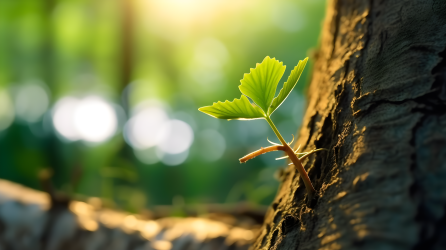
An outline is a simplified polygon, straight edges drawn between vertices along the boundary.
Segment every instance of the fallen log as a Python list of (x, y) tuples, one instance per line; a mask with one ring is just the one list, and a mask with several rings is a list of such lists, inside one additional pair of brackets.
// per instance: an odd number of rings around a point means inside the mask
[(253, 225), (243, 226), (235, 226), (220, 220), (213, 220), (206, 218), (193, 217), (187, 218), (176, 218), (168, 217), (155, 220), (145, 219), (141, 216), (96, 206), (94, 202), (87, 202), (67, 200), (57, 203), (47, 193), (34, 190), (6, 180), (0, 180), (0, 249), (17, 250), (31, 250), (41, 249), (56, 250), (60, 249), (67, 250), (97, 250), (101, 249), (114, 250), (126, 249), (137, 250), (160, 250), (201, 249), (212, 250), (237, 249), (248, 249), (255, 235), (257, 227)]

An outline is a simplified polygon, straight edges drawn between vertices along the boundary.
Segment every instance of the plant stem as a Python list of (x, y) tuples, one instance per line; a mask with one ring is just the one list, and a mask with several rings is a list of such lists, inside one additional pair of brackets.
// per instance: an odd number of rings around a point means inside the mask
[(269, 117), (265, 117), (266, 120), (276, 135), (280, 141), (284, 146), (287, 145), (288, 145), (272, 121)]
[(297, 156), (295, 154), (292, 148), (289, 146), (281, 135), (272, 121), (269, 117), (265, 117), (266, 120), (271, 127), (278, 138), (284, 147), (286, 149), (284, 150), (297, 169), (303, 180), (309, 196), (309, 200), (312, 200), (316, 193), (316, 191), (313, 186), (310, 179), (301, 162)]
[(262, 146), (262, 148), (251, 153), (239, 159), (240, 163), (244, 163), (249, 160), (255, 157), (268, 152), (276, 151), (280, 150), (285, 151), (284, 146), (278, 145), (273, 145), (275, 146), (271, 146), (264, 148)]

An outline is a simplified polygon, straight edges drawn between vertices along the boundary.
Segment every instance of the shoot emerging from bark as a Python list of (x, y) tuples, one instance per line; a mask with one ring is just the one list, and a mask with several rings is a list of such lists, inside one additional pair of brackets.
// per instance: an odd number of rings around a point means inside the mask
[[(281, 144), (275, 143), (268, 140), (273, 146), (262, 148), (247, 155), (241, 158), (239, 162), (243, 163), (255, 157), (265, 153), (280, 150), (286, 153), (286, 157), (277, 158), (276, 160), (290, 158), (292, 164), (296, 167), (304, 181), (310, 200), (314, 198), (316, 192), (301, 162), (305, 158), (314, 153), (326, 149), (317, 149), (307, 152), (298, 153), (300, 146), (297, 150), (293, 150), (291, 146), (294, 140), (294, 134), (293, 139), (290, 143), (286, 142), (277, 129), (270, 117), (275, 110), (283, 103), (297, 83), (309, 58), (301, 59), (298, 64), (293, 70), (277, 96), (274, 97), (277, 86), (285, 71), (285, 67), (282, 62), (267, 56), (262, 63), (256, 65), (255, 69), (250, 68), (250, 73), (245, 74), (239, 87), (242, 94), (240, 99), (235, 99), (231, 102), (229, 101), (213, 103), (213, 105), (199, 108), (200, 111), (216, 118), (229, 120), (234, 119), (244, 120), (259, 119), (265, 119), (275, 133)], [(252, 99), (252, 103), (248, 98)]]

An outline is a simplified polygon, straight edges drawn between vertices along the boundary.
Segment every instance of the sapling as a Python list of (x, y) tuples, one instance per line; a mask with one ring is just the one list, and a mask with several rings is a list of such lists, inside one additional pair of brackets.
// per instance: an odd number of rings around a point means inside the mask
[[(303, 159), (316, 152), (325, 149), (315, 149), (309, 152), (298, 153), (300, 147), (294, 150), (290, 147), (295, 138), (289, 143), (286, 142), (276, 127), (271, 119), (272, 114), (286, 99), (296, 85), (304, 69), (308, 59), (300, 60), (297, 66), (292, 70), (290, 75), (280, 91), (278, 96), (274, 97), (277, 86), (284, 73), (286, 66), (274, 58), (267, 56), (261, 63), (257, 63), (255, 69), (251, 68), (249, 73), (245, 74), (239, 87), (242, 94), (240, 99), (235, 99), (231, 102), (227, 100), (224, 103), (219, 101), (211, 106), (207, 106), (199, 108), (200, 111), (216, 118), (230, 120), (235, 119), (242, 120), (265, 119), (268, 123), (278, 138), (281, 144), (274, 143), (268, 140), (273, 145), (268, 147), (262, 148), (247, 155), (241, 158), (239, 162), (243, 163), (257, 156), (268, 152), (281, 150), (285, 152), (286, 156), (277, 159), (290, 158), (291, 162), (297, 169), (302, 178), (311, 201), (315, 196), (316, 192), (301, 162)], [(253, 101), (251, 102), (248, 97)]]

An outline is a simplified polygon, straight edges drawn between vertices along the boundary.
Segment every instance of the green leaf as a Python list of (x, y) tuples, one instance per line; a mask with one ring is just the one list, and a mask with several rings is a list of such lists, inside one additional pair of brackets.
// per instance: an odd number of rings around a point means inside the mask
[(271, 105), (268, 110), (268, 116), (269, 116), (281, 105), (291, 92), (296, 85), (305, 67), (308, 60), (308, 57), (303, 60), (300, 60), (297, 66), (293, 69), (288, 78), (287, 82), (285, 82), (277, 97), (274, 98)]
[(267, 57), (259, 64), (257, 64), (255, 69), (250, 68), (250, 74), (245, 74), (239, 86), (240, 91), (245, 95), (249, 97), (266, 113), (271, 104), (275, 94), (278, 82), (279, 82), (284, 72), (286, 67), (280, 62), (274, 58)]
[(199, 112), (200, 111), (209, 115), (216, 118), (223, 119), (233, 119), (248, 120), (255, 119), (264, 118), (264, 112), (258, 107), (250, 103), (250, 102), (246, 96), (242, 95), (240, 99), (234, 99), (233, 103), (226, 100), (224, 103), (219, 101), (220, 102), (215, 103), (211, 106), (207, 106), (199, 108)]

